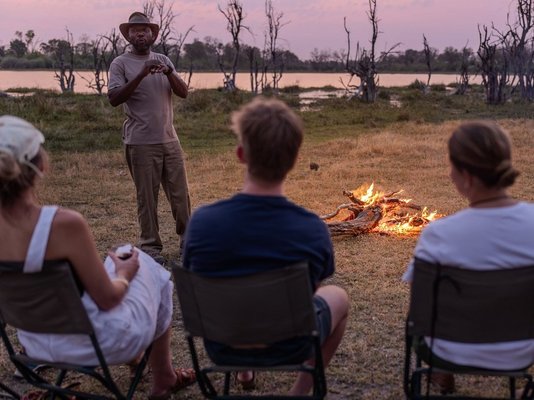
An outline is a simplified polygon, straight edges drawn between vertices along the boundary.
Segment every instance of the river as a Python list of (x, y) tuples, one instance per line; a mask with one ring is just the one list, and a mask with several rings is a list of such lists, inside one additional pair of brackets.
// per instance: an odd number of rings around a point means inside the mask
[[(54, 72), (49, 70), (21, 71), (0, 70), (0, 91), (18, 88), (39, 88), (59, 91), (59, 85), (54, 76)], [(348, 78), (348, 74), (338, 73), (284, 73), (279, 87), (298, 85), (302, 88), (317, 88), (327, 86), (332, 86), (338, 88), (343, 88), (340, 78), (346, 83)], [(417, 79), (426, 83), (427, 74), (379, 74), (379, 85), (385, 87), (406, 86), (413, 82)], [(192, 75), (191, 88), (196, 89), (210, 89), (222, 86), (222, 74), (211, 72), (199, 72)], [(95, 91), (89, 88), (87, 80), (91, 81), (92, 75), (91, 71), (80, 71), (76, 73), (75, 93), (94, 93)], [(430, 84), (448, 84), (456, 82), (458, 76), (454, 74), (432, 74)], [(246, 90), (250, 89), (250, 76), (246, 73), (238, 73), (236, 81), (238, 87)], [(480, 83), (480, 78), (475, 76), (472, 83)]]

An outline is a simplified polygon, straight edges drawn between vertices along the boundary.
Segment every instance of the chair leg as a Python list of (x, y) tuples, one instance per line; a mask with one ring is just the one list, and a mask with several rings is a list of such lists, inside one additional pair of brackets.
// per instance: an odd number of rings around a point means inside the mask
[(60, 387), (62, 385), (63, 381), (65, 378), (67, 374), (67, 371), (65, 370), (60, 370), (57, 376), (55, 383), (55, 385)]
[(20, 395), (13, 390), (12, 389), (1, 382), (0, 383), (0, 389), (8, 394), (15, 399), (20, 399)]
[(526, 376), (527, 381), (525, 386), (522, 392), (521, 399), (527, 399), (531, 400), (534, 399), (534, 386), (531, 374)]
[(223, 392), (225, 396), (229, 395), (230, 384), (231, 372), (225, 372), (224, 381), (224, 387)]
[(516, 381), (515, 377), (510, 377), (509, 380), (510, 398), (512, 399), (516, 399)]

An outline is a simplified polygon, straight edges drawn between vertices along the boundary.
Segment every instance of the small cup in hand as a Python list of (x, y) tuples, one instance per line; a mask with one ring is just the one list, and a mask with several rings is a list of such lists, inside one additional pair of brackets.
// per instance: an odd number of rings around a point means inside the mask
[(131, 257), (133, 253), (133, 246), (130, 244), (126, 244), (121, 246), (119, 246), (115, 251), (115, 253), (119, 259), (125, 260)]

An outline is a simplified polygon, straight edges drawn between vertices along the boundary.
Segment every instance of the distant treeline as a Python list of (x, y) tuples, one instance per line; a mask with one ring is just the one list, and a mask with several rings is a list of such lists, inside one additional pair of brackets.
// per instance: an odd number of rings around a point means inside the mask
[[(55, 69), (60, 64), (69, 63), (72, 59), (74, 69), (94, 69), (97, 62), (104, 61), (104, 69), (116, 55), (128, 50), (128, 44), (121, 39), (112, 46), (104, 46), (105, 40), (92, 40), (83, 37), (78, 43), (61, 39), (54, 39), (41, 43), (34, 43), (35, 35), (31, 30), (24, 33), (16, 31), (16, 37), (6, 46), (0, 46), (0, 69)], [(168, 54), (179, 70), (206, 71), (219, 71), (221, 65), (231, 65), (235, 53), (231, 43), (224, 44), (212, 37), (207, 37), (203, 40), (195, 39), (190, 43), (183, 44), (181, 48), (175, 48)], [(283, 62), (284, 71), (336, 72), (345, 71), (346, 50), (327, 50), (313, 49), (308, 60), (302, 60), (291, 51), (280, 49), (277, 54)], [(380, 59), (376, 66), (383, 72), (428, 72), (427, 61), (424, 50), (409, 49), (402, 51), (394, 52)], [(457, 73), (462, 65), (463, 49), (459, 50), (448, 46), (441, 52), (432, 48), (431, 63), (433, 72)], [(238, 63), (239, 71), (250, 71), (252, 62), (261, 64), (261, 60), (265, 58), (263, 50), (242, 43)], [(469, 64), (474, 72), (477, 59), (472, 50), (468, 49), (469, 57)], [(165, 52), (155, 46), (154, 51)]]

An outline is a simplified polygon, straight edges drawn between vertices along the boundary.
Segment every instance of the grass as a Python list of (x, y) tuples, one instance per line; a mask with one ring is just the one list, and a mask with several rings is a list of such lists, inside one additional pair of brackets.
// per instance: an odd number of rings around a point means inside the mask
[[(392, 94), (401, 96), (402, 108), (393, 107), (385, 100), (373, 105), (330, 99), (319, 102), (320, 111), (302, 112), (306, 127), (305, 142), (298, 161), (286, 184), (286, 193), (290, 199), (319, 214), (327, 213), (346, 200), (341, 192), (374, 181), (384, 192), (403, 188), (406, 196), (418, 203), (448, 214), (465, 207), (466, 203), (456, 192), (449, 181), (446, 154), (446, 139), (458, 122), (471, 117), (497, 119), (512, 135), (515, 147), (514, 162), (522, 174), (510, 193), (517, 198), (534, 201), (534, 164), (530, 153), (534, 145), (532, 104), (521, 104), (487, 107), (479, 98), (480, 92), (466, 98), (433, 94), (425, 98), (416, 91), (400, 90)], [(112, 108), (99, 96), (60, 96), (40, 94), (32, 97), (0, 100), (0, 115), (9, 112), (28, 118), (44, 130), (51, 155), (52, 168), (39, 190), (40, 201), (77, 209), (87, 217), (102, 255), (113, 245), (136, 241), (137, 231), (134, 191), (123, 157), (120, 144), (121, 111)], [(351, 297), (351, 313), (345, 337), (327, 372), (330, 399), (402, 399), (403, 330), (409, 289), (400, 279), (413, 250), (417, 238), (369, 234), (361, 237), (334, 237), (337, 271), (331, 281), (345, 288)], [(227, 126), (230, 112), (249, 98), (246, 94), (229, 99), (217, 91), (194, 92), (187, 101), (176, 103), (176, 124), (186, 154), (193, 208), (231, 195), (240, 190), (243, 170), (233, 154), (234, 139)], [(162, 197), (159, 213), (165, 255), (176, 258), (178, 246), (168, 205)], [(500, 380), (481, 385), (478, 379), (462, 379), (457, 383), (461, 394), (492, 393), (507, 394)], [(174, 321), (172, 350), (176, 365), (191, 365), (177, 314)], [(292, 378), (260, 374), (258, 381), (260, 390), (266, 392), (288, 387)], [(0, 379), (13, 383), (9, 377), (12, 371), (5, 354), (0, 353)], [(175, 397), (186, 399), (201, 399), (198, 387), (191, 387)], [(138, 398), (144, 398), (150, 389), (149, 378), (139, 388)], [(128, 372), (124, 367), (115, 370), (124, 382)], [(317, 172), (309, 168), (310, 161), (319, 164)], [(409, 117), (399, 119), (401, 113)]]

